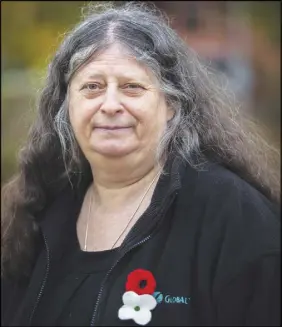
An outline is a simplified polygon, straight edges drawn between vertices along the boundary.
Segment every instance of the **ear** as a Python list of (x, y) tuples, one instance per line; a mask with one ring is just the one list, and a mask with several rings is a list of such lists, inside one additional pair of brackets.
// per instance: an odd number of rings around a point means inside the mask
[(167, 110), (167, 122), (171, 120), (173, 118), (174, 114), (174, 110), (170, 107), (168, 107)]

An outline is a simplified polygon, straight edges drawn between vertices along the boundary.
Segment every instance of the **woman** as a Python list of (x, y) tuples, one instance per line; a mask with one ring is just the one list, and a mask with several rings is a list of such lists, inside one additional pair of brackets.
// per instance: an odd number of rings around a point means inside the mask
[(27, 145), (21, 153), (19, 174), (6, 186), (3, 193), (2, 234), (2, 324), (23, 326), (44, 325), (48, 326), (141, 325), (279, 325), (280, 240), (278, 212), (279, 192), (277, 173), (271, 164), (276, 153), (254, 132), (250, 132), (235, 114), (229, 98), (211, 78), (206, 70), (156, 10), (127, 2), (123, 7), (106, 9), (98, 14), (89, 14), (64, 40), (50, 65), (47, 81), (40, 100), (38, 118), (30, 133)]

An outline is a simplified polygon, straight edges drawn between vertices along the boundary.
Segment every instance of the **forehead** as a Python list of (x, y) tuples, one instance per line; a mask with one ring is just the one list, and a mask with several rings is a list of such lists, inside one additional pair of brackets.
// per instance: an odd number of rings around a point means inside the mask
[(91, 78), (96, 77), (100, 78), (105, 77), (115, 77), (127, 79), (138, 79), (145, 82), (156, 82), (156, 79), (150, 69), (143, 64), (137, 61), (134, 56), (127, 51), (119, 45), (114, 44), (107, 49), (95, 56), (78, 70), (73, 79), (74, 82), (78, 82), (82, 80)]

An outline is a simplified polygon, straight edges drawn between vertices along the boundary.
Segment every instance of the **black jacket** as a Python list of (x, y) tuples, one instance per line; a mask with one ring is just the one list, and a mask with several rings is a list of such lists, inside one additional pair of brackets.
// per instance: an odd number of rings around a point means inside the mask
[[(230, 171), (216, 164), (208, 164), (204, 169), (197, 171), (177, 159), (167, 166), (168, 173), (159, 180), (150, 206), (131, 231), (117, 253), (116, 261), (105, 277), (93, 313), (91, 325), (123, 326), (136, 325), (133, 321), (120, 321), (117, 313), (122, 304), (122, 296), (125, 291), (125, 283), (129, 273), (139, 268), (151, 271), (155, 277), (157, 284), (158, 299), (163, 299), (152, 312), (152, 319), (148, 325), (157, 326), (193, 326), (250, 325), (261, 326), (280, 325), (280, 227), (279, 210), (254, 188)], [(29, 283), (19, 284), (5, 280), (2, 284), (2, 325), (14, 325), (29, 326), (44, 290), (50, 269), (59, 261), (54, 261), (52, 253), (56, 252), (56, 260), (59, 260), (60, 246), (64, 240), (64, 227), (67, 222), (68, 212), (78, 214), (81, 203), (73, 193), (65, 192), (47, 211), (40, 220), (40, 225), (43, 232), (43, 248), (37, 260)]]

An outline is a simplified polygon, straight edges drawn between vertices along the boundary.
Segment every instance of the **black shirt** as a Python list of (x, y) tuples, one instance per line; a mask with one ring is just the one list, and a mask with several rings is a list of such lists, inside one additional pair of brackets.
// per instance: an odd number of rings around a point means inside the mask
[(102, 281), (113, 262), (116, 249), (96, 252), (86, 252), (80, 249), (79, 241), (77, 237), (75, 220), (70, 220), (70, 227), (65, 231), (69, 234), (68, 241), (65, 245), (64, 254), (61, 259), (61, 263), (54, 266), (51, 270), (45, 290), (33, 320), (32, 325), (43, 326), (89, 326)]
[[(159, 180), (147, 212), (139, 220), (117, 252), (116, 263), (105, 283), (94, 321), (94, 326), (135, 326), (134, 320), (124, 321), (118, 318), (118, 312), (123, 304), (122, 297), (125, 291), (128, 275), (137, 269), (150, 270), (156, 281), (156, 292), (162, 295), (161, 300), (152, 312), (152, 319), (148, 326), (280, 326), (281, 300), (280, 288), (281, 282), (281, 246), (279, 208), (241, 178), (225, 168), (215, 164), (208, 164), (204, 169), (196, 170), (188, 165), (179, 165), (173, 162), (172, 169)], [(80, 208), (81, 204), (75, 205), (73, 191), (69, 190), (64, 192), (40, 217), (40, 225), (46, 244), (38, 256), (30, 279), (21, 283), (16, 283), (7, 279), (2, 280), (2, 326), (30, 326), (30, 320), (35, 325), (60, 324), (77, 325), (74, 317), (67, 322), (66, 317), (74, 304), (76, 313), (70, 312), (81, 320), (81, 325), (89, 324), (97, 297), (97, 288), (79, 280), (70, 280), (70, 273), (60, 287), (60, 302), (55, 293), (56, 288), (51, 286), (51, 279), (56, 281), (54, 270), (67, 267), (59, 253), (70, 248), (69, 238), (66, 229), (71, 215), (77, 217), (76, 208)], [(188, 304), (169, 301), (180, 297), (187, 300)], [(89, 289), (84, 294), (83, 284)], [(66, 281), (69, 280), (70, 290)]]

